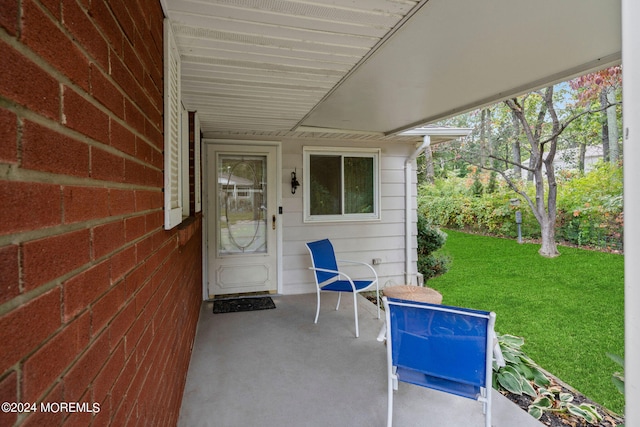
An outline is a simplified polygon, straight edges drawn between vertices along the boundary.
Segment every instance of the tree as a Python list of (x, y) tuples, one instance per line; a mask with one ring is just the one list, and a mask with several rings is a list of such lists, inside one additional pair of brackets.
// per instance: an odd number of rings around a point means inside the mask
[(517, 181), (503, 171), (497, 170), (505, 179), (508, 185), (523, 198), (531, 209), (541, 229), (541, 247), (538, 252), (545, 257), (554, 257), (559, 255), (555, 238), (555, 233), (557, 209), (557, 184), (555, 170), (553, 165), (557, 152), (561, 134), (575, 121), (587, 115), (601, 110), (608, 107), (607, 105), (598, 110), (584, 110), (580, 112), (566, 115), (561, 120), (554, 102), (554, 86), (549, 86), (541, 92), (535, 92), (520, 98), (509, 99), (505, 102), (517, 119), (526, 138), (530, 154), (529, 165), (519, 164), (513, 160), (511, 163), (533, 174), (535, 191), (535, 201), (522, 189)]
[[(566, 129), (561, 136), (566, 147), (570, 148), (570, 154), (575, 154), (577, 151), (577, 157), (574, 161), (575, 166), (581, 173), (585, 173), (585, 159), (588, 146), (598, 145), (601, 140), (602, 123), (600, 119), (600, 114), (585, 114), (576, 119)], [(580, 114), (586, 110), (582, 105), (571, 105), (571, 114), (574, 115)], [(564, 158), (565, 161), (571, 160)]]
[[(530, 165), (519, 165), (520, 169), (525, 169), (533, 174), (535, 189), (535, 202), (511, 177), (502, 173), (510, 187), (526, 200), (541, 228), (542, 243), (539, 252), (542, 256), (553, 257), (559, 255), (555, 239), (556, 204), (557, 196), (557, 185), (553, 163), (556, 154), (558, 138), (563, 129), (558, 118), (553, 101), (554, 88), (550, 85), (540, 94), (543, 102), (539, 104), (537, 116), (534, 123), (530, 123), (525, 110), (526, 98), (520, 100), (516, 98), (505, 101), (521, 125), (530, 149)], [(547, 113), (551, 119), (551, 134), (545, 137), (544, 126)], [(543, 174), (546, 175), (546, 189)], [(547, 155), (543, 156), (546, 149)]]
[[(466, 138), (465, 147), (451, 146), (448, 154), (440, 147), (434, 152), (441, 160), (445, 156), (456, 159), (447, 164), (459, 164), (459, 159), (501, 175), (509, 186), (525, 200), (540, 226), (542, 242), (539, 252), (542, 256), (553, 257), (559, 255), (555, 239), (557, 184), (553, 163), (559, 150), (578, 146), (578, 164), (584, 171), (584, 154), (587, 146), (602, 129), (602, 125), (595, 118), (606, 109), (615, 111), (620, 102), (611, 103), (605, 92), (604, 98), (608, 101), (599, 102), (602, 84), (609, 84), (610, 89), (620, 82), (620, 70), (616, 67), (574, 81), (527, 94), (484, 109), (458, 116), (456, 125), (475, 128), (470, 138)], [(528, 179), (534, 182), (535, 194), (532, 198), (524, 190), (521, 171), (526, 172)], [(617, 129), (617, 119), (609, 126)], [(458, 167), (461, 171), (467, 168)], [(577, 98), (579, 102), (572, 103)]]
[(578, 91), (578, 105), (581, 106), (593, 105), (598, 103), (606, 112), (601, 119), (602, 127), (603, 157), (614, 165), (620, 161), (617, 104), (617, 94), (620, 90), (622, 81), (622, 70), (620, 66), (616, 66), (580, 77), (570, 81), (571, 87)]

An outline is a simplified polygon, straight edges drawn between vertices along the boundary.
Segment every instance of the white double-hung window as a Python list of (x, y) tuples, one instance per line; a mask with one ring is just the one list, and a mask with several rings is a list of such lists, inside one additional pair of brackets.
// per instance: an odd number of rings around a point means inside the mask
[(380, 155), (380, 149), (351, 149), (315, 147), (304, 147), (304, 177), (303, 181), (304, 199), (304, 216), (305, 222), (348, 221), (357, 221), (376, 220), (380, 219), (380, 175), (379, 171)]

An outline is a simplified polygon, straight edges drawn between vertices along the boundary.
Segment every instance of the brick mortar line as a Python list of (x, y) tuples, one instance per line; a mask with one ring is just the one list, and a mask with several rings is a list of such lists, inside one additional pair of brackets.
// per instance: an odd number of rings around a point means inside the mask
[[(35, 52), (16, 38), (8, 35), (4, 31), (0, 31), (0, 39), (31, 61), (53, 78), (61, 85), (66, 86), (87, 101), (139, 138), (145, 141), (151, 147), (161, 152), (145, 135), (140, 133), (126, 121), (118, 117), (95, 97), (76, 84), (68, 77), (50, 64)], [(105, 77), (136, 109), (139, 114), (144, 117), (146, 122), (153, 125), (154, 129), (162, 135), (164, 131), (164, 126), (156, 127), (140, 107), (119, 84), (114, 81), (112, 75), (104, 71), (83, 48), (81, 51), (88, 61), (90, 66), (94, 66), (102, 72)], [(61, 87), (60, 98), (59, 125), (70, 131), (75, 132), (85, 138), (97, 143), (88, 137), (74, 130), (63, 125), (63, 96)], [(64, 28), (60, 26), (57, 21), (53, 20), (54, 24), (64, 32), (77, 48), (81, 48), (73, 36)], [(153, 106), (153, 96), (148, 94), (127, 68), (127, 70)], [(24, 112), (31, 112), (27, 108), (20, 106)], [(89, 75), (89, 85), (91, 88), (93, 83)], [(155, 110), (163, 116), (161, 109)], [(39, 115), (33, 114), (33, 116), (42, 117)], [(12, 103), (8, 105), (20, 105)], [(111, 44), (107, 43), (111, 49)], [(5, 97), (0, 97), (1, 101)]]
[[(116, 221), (139, 217), (143, 217), (152, 213), (164, 211), (162, 207), (158, 207), (141, 211), (138, 211), (126, 214), (103, 217), (89, 220), (65, 224), (60, 224), (35, 230), (31, 230), (3, 235), (0, 236), (0, 247), (11, 245), (19, 245), (28, 242), (48, 237), (52, 237), (86, 229), (90, 230), (95, 227)], [(158, 230), (163, 230), (163, 227), (157, 227), (145, 234), (143, 237)], [(136, 243), (140, 238), (132, 240)]]
[[(56, 278), (33, 289), (23, 293), (0, 305), (0, 317), (29, 302), (49, 291), (59, 286), (71, 278), (86, 271), (92, 267), (101, 263), (111, 258), (115, 255), (135, 245), (149, 237), (162, 228), (158, 228), (152, 230), (137, 238), (127, 243), (115, 250), (97, 259), (88, 262)], [(145, 262), (151, 255), (156, 253), (170, 241), (177, 238), (175, 236), (168, 236), (161, 245), (141, 262)], [(71, 231), (76, 231), (89, 228), (88, 227), (80, 226)], [(20, 280), (22, 280), (22, 266), (20, 269)], [(175, 251), (178, 249), (177, 242)], [(0, 246), (3, 246), (1, 240)], [(23, 259), (20, 259), (21, 264)]]
[[(64, 11), (61, 14), (61, 22), (46, 8), (40, 2), (36, 2), (37, 6), (49, 19), (83, 55), (88, 61), (90, 65), (93, 64), (109, 79), (124, 97), (128, 99), (142, 112), (133, 99), (129, 97), (126, 91), (114, 82), (111, 73), (112, 56), (111, 52), (115, 52), (117, 57), (126, 64), (124, 57), (117, 54), (117, 46), (113, 45), (102, 29), (88, 12), (84, 5), (79, 5), (86, 18), (100, 35), (108, 48), (108, 52), (109, 70), (104, 70), (94, 57), (85, 48), (76, 37), (69, 30), (66, 26), (61, 23), (65, 21)], [(39, 65), (46, 64), (47, 68), (41, 67), (48, 71), (50, 75), (61, 74), (58, 70), (51, 66), (36, 53), (32, 51), (18, 40), (16, 40), (18, 45), (22, 46), (33, 55), (32, 57), (25, 55)], [(144, 48), (149, 56), (153, 58), (146, 45), (137, 48), (133, 42), (129, 39), (123, 27), (119, 24), (118, 28), (124, 40), (128, 42), (131, 48), (134, 52), (140, 48)], [(153, 96), (147, 92), (144, 86), (135, 77), (130, 68), (126, 67), (126, 69), (138, 86), (149, 99)], [(112, 18), (119, 23), (109, 5), (108, 10)], [(18, 34), (22, 37), (23, 27), (20, 23)], [(144, 70), (148, 72), (147, 64), (140, 62)], [(140, 40), (144, 39), (136, 25), (135, 31), (139, 33)], [(63, 75), (70, 85), (76, 87), (70, 80)], [(2, 39), (4, 31), (0, 31), (0, 39)], [(155, 108), (157, 112), (162, 113), (162, 109)], [(15, 49), (25, 54), (22, 49)], [(15, 39), (13, 36), (7, 36), (11, 39)], [(144, 29), (152, 30), (145, 26)], [(127, 11), (130, 17), (132, 15)]]
[[(149, 316), (152, 320), (148, 322), (143, 332), (138, 339), (132, 346), (137, 349), (147, 329), (152, 337), (156, 337), (157, 333), (156, 316), (160, 310), (163, 301), (168, 298), (172, 291), (172, 287), (166, 288), (163, 296), (155, 307), (155, 309), (147, 302), (140, 315), (145, 311), (149, 309)], [(141, 368), (147, 370), (141, 380), (144, 384), (151, 372), (150, 367), (154, 365), (157, 359), (163, 355), (155, 354), (155, 356), (150, 356), (148, 350), (152, 348), (154, 344), (150, 344), (142, 354), (140, 359), (137, 364), (140, 368), (136, 370), (136, 375)], [(113, 412), (117, 413), (120, 409), (132, 387), (132, 382), (129, 382), (129, 386), (125, 389), (125, 395), (118, 401), (114, 403)], [(154, 272), (158, 271), (171, 257), (178, 248), (174, 248), (160, 264)], [(165, 285), (163, 284), (153, 291), (153, 296)], [(130, 357), (138, 357), (133, 349), (130, 353)], [(127, 420), (135, 410), (133, 407), (128, 415)], [(135, 397), (136, 400), (142, 391), (142, 388)], [(166, 366), (168, 362), (164, 361), (163, 366)], [(181, 280), (177, 276), (174, 281)], [(164, 342), (163, 347), (169, 345)], [(134, 300), (135, 294), (131, 296)], [(159, 320), (164, 320), (166, 316)], [(114, 386), (116, 381), (114, 380)]]
[[(0, 96), (0, 107), (15, 113), (19, 121), (17, 134), (18, 138), (18, 150), (19, 162), (21, 163), (22, 151), (21, 147), (22, 143), (22, 130), (24, 127), (24, 120), (27, 120), (63, 135), (77, 141), (87, 144), (88, 147), (99, 149), (124, 159), (132, 161), (138, 164), (149, 168), (155, 171), (163, 171), (162, 167), (157, 167), (151, 163), (145, 162), (134, 156), (119, 150), (110, 145), (99, 142), (75, 130), (64, 125), (60, 122), (49, 119), (31, 111), (22, 105), (11, 102), (7, 102), (6, 98)], [(145, 138), (143, 141), (156, 152), (162, 155), (163, 150), (159, 149)], [(139, 134), (134, 129), (127, 129), (137, 138)], [(111, 122), (109, 122), (109, 127), (111, 132)], [(108, 115), (109, 119), (115, 118)]]
[(0, 180), (15, 182), (54, 184), (62, 186), (72, 186), (101, 188), (123, 190), (163, 192), (163, 186), (147, 186), (142, 184), (128, 183), (124, 183), (116, 181), (106, 181), (88, 177), (76, 177), (69, 175), (59, 174), (31, 169), (23, 168), (17, 165), (12, 164), (0, 163)]

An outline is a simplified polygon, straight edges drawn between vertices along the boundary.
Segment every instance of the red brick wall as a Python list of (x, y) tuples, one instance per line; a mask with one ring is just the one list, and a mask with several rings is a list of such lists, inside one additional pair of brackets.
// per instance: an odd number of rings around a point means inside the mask
[[(176, 425), (200, 304), (202, 275), (200, 217), (193, 218), (187, 231), (163, 231), (162, 36), (163, 14), (158, 0), (0, 0), (0, 402), (36, 403), (38, 412), (29, 414), (0, 413), (0, 425)], [(99, 413), (41, 412), (40, 402), (76, 402), (101, 405)]]

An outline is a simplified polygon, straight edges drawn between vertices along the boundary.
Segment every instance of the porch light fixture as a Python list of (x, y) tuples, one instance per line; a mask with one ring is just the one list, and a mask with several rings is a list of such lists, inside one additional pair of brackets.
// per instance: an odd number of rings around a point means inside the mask
[(300, 184), (297, 179), (296, 174), (297, 169), (296, 171), (291, 172), (291, 193), (294, 194), (296, 193), (296, 189), (300, 186)]

